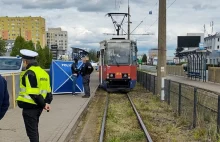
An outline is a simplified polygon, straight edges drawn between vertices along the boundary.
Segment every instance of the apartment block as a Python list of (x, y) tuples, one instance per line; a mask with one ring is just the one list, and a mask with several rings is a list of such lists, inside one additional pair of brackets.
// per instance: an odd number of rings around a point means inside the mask
[(50, 47), (53, 45), (57, 45), (58, 55), (64, 55), (67, 50), (68, 44), (68, 35), (67, 31), (62, 31), (62, 29), (60, 28), (48, 28), (48, 32), (47, 30), (46, 35), (47, 46)]
[(28, 41), (31, 40), (35, 43), (37, 43), (38, 40), (43, 48), (45, 47), (45, 19), (41, 17), (9, 17), (5, 16), (7, 17), (0, 17), (0, 37), (1, 37), (5, 40), (15, 40), (17, 36), (21, 35), (24, 39)]

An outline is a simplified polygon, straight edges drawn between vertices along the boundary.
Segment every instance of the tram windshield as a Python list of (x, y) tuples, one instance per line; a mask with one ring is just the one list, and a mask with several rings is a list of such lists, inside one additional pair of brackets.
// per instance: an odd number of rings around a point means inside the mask
[(130, 53), (131, 55), (130, 50), (131, 52), (130, 47), (130, 43), (108, 43), (107, 56), (106, 54), (107, 60), (107, 64), (110, 65), (123, 65), (130, 64)]

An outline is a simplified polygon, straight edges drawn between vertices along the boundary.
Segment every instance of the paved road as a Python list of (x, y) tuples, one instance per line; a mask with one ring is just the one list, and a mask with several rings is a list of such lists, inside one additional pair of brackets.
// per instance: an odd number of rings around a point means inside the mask
[[(89, 99), (85, 98), (81, 98), (82, 94), (78, 96), (66, 95), (54, 95), (54, 99), (51, 105), (52, 109), (49, 113), (44, 111), (41, 116), (40, 121), (39, 127), (40, 137), (40, 142), (55, 142), (59, 141), (62, 142), (68, 134), (69, 131), (80, 115), (82, 111), (86, 106), (89, 101)], [(17, 108), (13, 109), (11, 109), (7, 112), (5, 117), (0, 121), (0, 142), (29, 142), (29, 140), (27, 136), (26, 137), (26, 132), (24, 127), (24, 123), (22, 117), (22, 113), (21, 109)], [(92, 74), (91, 79), (91, 90), (93, 96), (95, 91), (98, 84), (98, 73), (96, 72)]]
[[(199, 88), (203, 88), (207, 90), (213, 91), (219, 93), (220, 93), (220, 84), (209, 82), (208, 81), (206, 82), (199, 81), (198, 79), (196, 80), (191, 80), (190, 78), (178, 76), (170, 75), (169, 75), (165, 78), (167, 79), (178, 82), (189, 85), (194, 86)], [(158, 74), (156, 72), (152, 72), (149, 74), (156, 75)], [(149, 69), (148, 66), (147, 68)]]
[(189, 79), (190, 78), (175, 76), (170, 76), (172, 75), (168, 76), (167, 75), (166, 79), (170, 79), (170, 80), (178, 82), (189, 85), (194, 86), (200, 88), (201, 88), (212, 91), (219, 93), (220, 93), (220, 89), (218, 88), (220, 88), (220, 84), (213, 83), (209, 82), (204, 82), (197, 80), (197, 81)]
[(157, 72), (156, 67), (156, 66), (142, 65), (141, 66), (140, 64), (139, 69), (145, 70), (151, 72)]

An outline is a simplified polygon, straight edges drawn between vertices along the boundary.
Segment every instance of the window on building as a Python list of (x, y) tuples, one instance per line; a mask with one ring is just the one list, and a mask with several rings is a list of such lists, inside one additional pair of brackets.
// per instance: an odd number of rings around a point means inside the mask
[(220, 40), (220, 38), (218, 38), (218, 43)]
[(210, 59), (210, 64), (212, 64), (212, 59)]
[(213, 59), (213, 64), (215, 64), (215, 59)]
[(217, 49), (219, 49), (219, 45), (218, 44)]

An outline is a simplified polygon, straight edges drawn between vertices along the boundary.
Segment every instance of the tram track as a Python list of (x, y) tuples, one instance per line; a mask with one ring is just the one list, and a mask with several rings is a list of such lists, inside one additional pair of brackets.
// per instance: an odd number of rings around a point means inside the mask
[[(132, 100), (129, 94), (127, 93), (125, 94), (133, 110), (133, 112), (134, 112), (142, 130), (143, 131), (147, 141), (149, 142), (153, 142), (151, 137), (143, 121), (136, 108), (135, 105)], [(101, 131), (100, 130), (99, 142), (104, 142), (105, 137), (104, 139), (106, 132), (107, 134), (105, 127), (106, 129), (106, 123), (108, 120), (107, 121), (107, 116), (109, 105), (110, 97), (109, 99), (110, 93), (106, 96), (106, 100), (104, 112), (102, 120)]]

